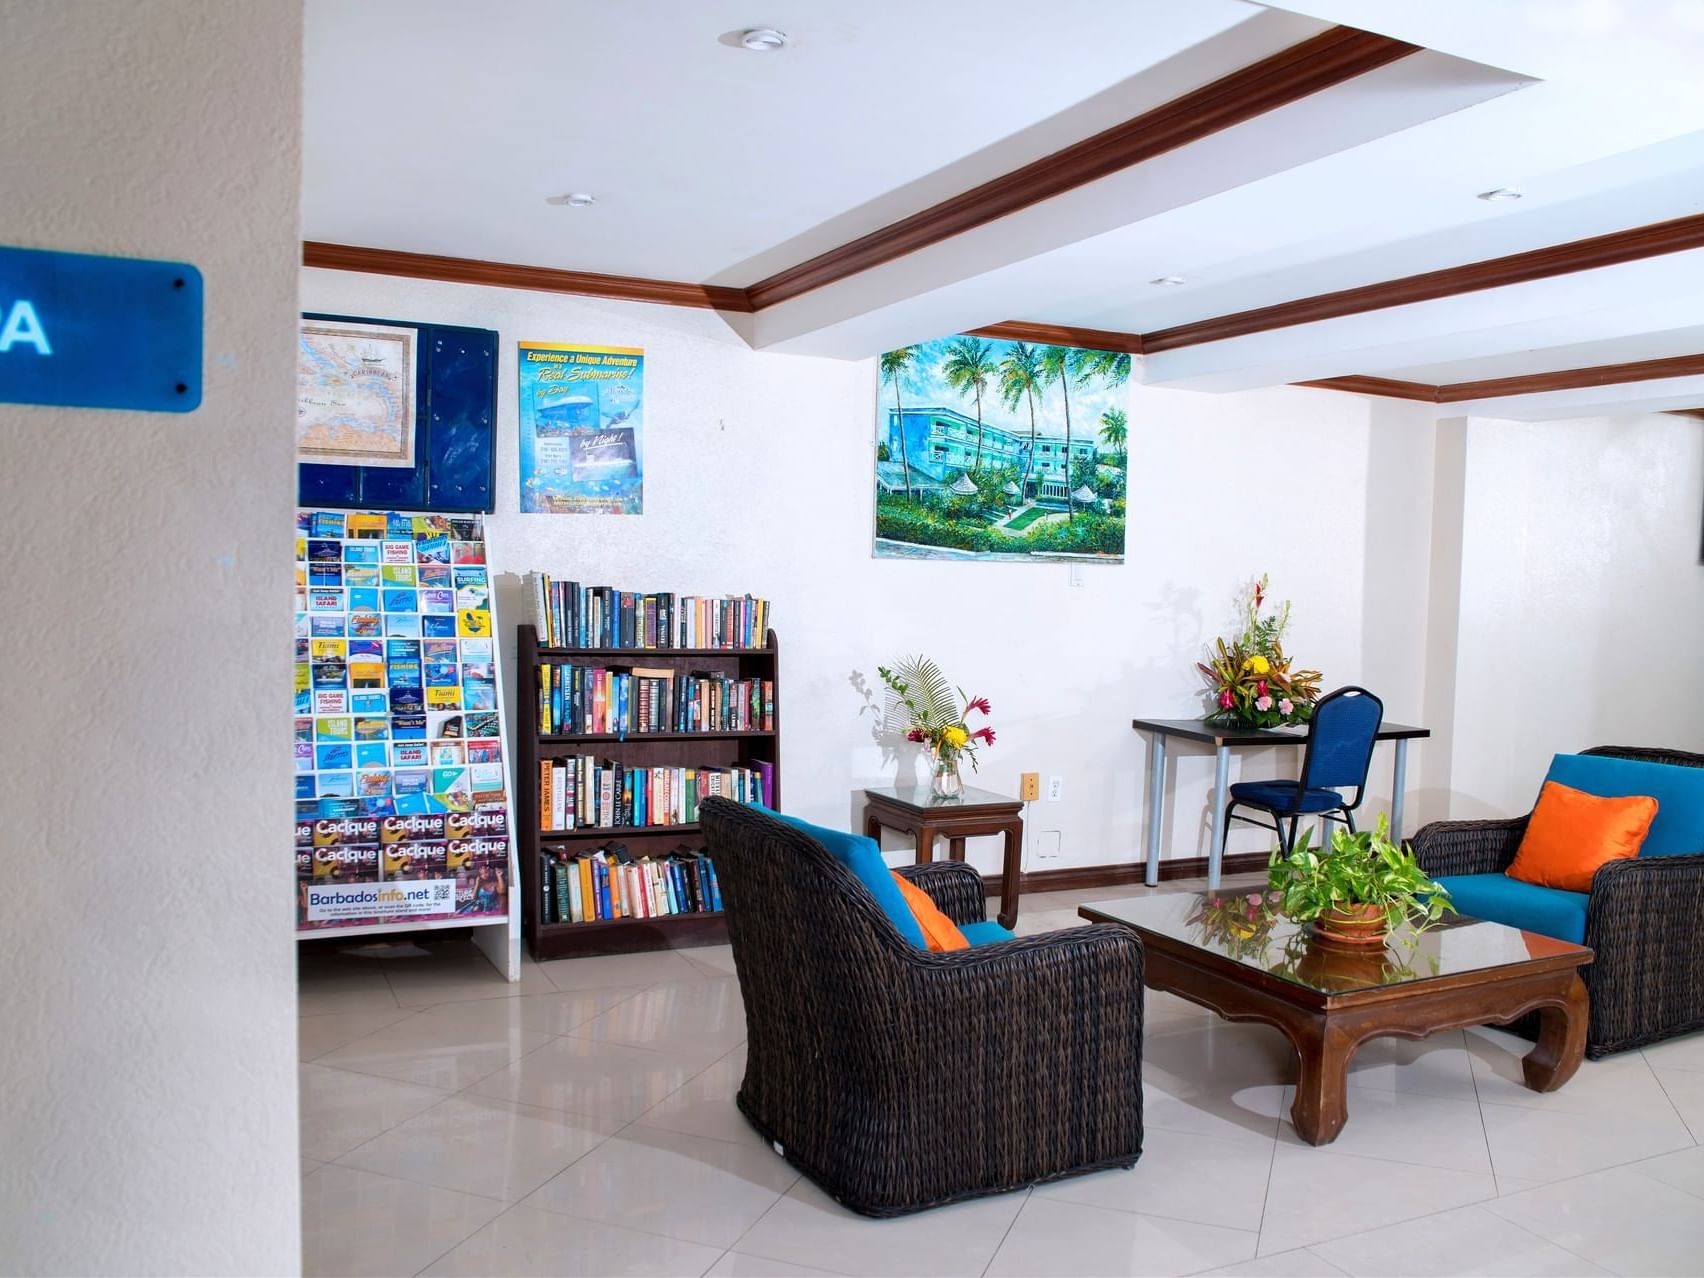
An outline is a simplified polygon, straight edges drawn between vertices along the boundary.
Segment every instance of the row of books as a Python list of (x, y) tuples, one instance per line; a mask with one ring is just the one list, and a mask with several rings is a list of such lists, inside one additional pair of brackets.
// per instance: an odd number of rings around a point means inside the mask
[(542, 833), (561, 832), (584, 828), (653, 827), (695, 823), (701, 797), (716, 796), (770, 805), (773, 790), (773, 763), (754, 760), (750, 766), (634, 766), (589, 755), (540, 760), (538, 819)]
[(541, 921), (548, 924), (667, 916), (718, 911), (723, 907), (714, 865), (704, 853), (680, 850), (662, 857), (632, 856), (624, 845), (618, 844), (574, 855), (541, 853)]
[(575, 734), (640, 734), (772, 730), (774, 725), (774, 684), (772, 680), (736, 679), (710, 672), (679, 673), (666, 668), (626, 667), (597, 668), (548, 664), (538, 666), (539, 695), (538, 718), (540, 732), (546, 735)]
[(541, 646), (552, 648), (674, 649), (678, 648), (750, 649), (764, 647), (769, 626), (769, 601), (748, 595), (711, 598), (622, 591), (602, 586), (586, 587), (536, 572), (532, 574), (534, 622)]

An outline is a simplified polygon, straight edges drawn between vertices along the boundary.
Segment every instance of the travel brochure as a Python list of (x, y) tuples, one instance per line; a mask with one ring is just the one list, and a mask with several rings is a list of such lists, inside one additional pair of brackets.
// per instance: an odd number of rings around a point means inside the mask
[(294, 741), (298, 930), (507, 915), (509, 884), (509, 804), (499, 711), (490, 586), (480, 517), (309, 510), (298, 512), (296, 535)]

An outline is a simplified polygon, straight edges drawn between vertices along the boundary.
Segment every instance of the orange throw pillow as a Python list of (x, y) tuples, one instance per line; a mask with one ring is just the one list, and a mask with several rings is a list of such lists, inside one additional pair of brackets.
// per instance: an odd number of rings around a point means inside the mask
[(1546, 780), (1513, 863), (1505, 873), (1510, 877), (1537, 885), (1578, 892), (1589, 892), (1594, 871), (1609, 861), (1637, 856), (1658, 810), (1657, 799), (1645, 796), (1601, 797)]
[(930, 951), (941, 952), (969, 948), (969, 942), (958, 928), (935, 904), (928, 894), (895, 871), (890, 871), (916, 920), (922, 929)]

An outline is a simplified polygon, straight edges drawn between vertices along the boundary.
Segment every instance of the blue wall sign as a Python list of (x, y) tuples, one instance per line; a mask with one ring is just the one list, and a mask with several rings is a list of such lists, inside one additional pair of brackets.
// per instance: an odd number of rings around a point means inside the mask
[(35, 250), (0, 246), (0, 402), (189, 413), (200, 404), (202, 392), (203, 281), (199, 270), (188, 264)]

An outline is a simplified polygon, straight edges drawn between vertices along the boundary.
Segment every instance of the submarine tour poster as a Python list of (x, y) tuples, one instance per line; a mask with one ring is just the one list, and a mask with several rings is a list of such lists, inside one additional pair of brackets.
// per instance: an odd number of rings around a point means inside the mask
[(520, 507), (522, 513), (575, 514), (641, 514), (643, 509), (643, 469), (642, 464), (644, 351), (639, 348), (569, 345), (519, 342), (518, 384)]

